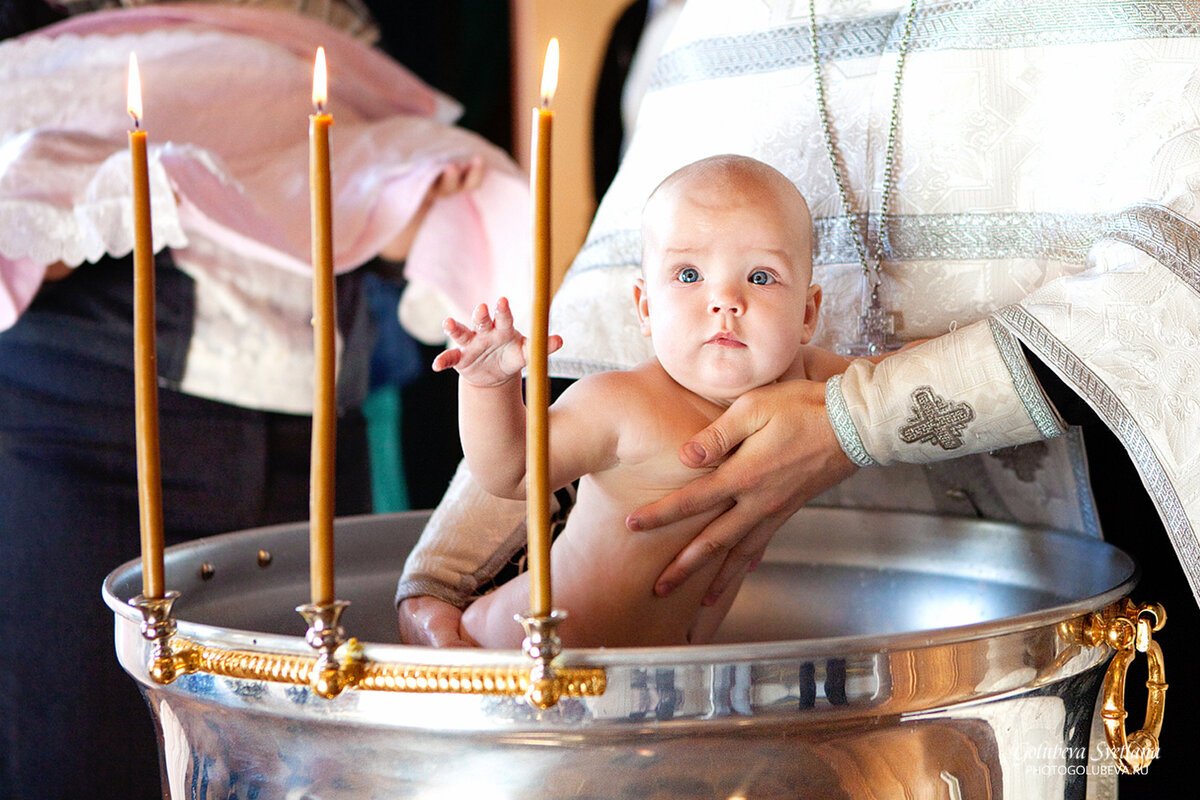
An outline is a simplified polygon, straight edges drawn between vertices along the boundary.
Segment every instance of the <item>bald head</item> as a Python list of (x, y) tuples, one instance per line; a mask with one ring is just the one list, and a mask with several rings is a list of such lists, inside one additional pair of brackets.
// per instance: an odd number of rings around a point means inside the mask
[(778, 170), (759, 160), (742, 155), (724, 154), (712, 156), (690, 163), (670, 174), (653, 190), (644, 207), (642, 233), (644, 251), (659, 242), (675, 211), (681, 198), (696, 206), (770, 206), (785, 228), (794, 235), (794, 242), (811, 269), (811, 242), (812, 220), (806, 201), (794, 184)]
[(803, 363), (803, 347), (815, 333), (820, 307), (820, 288), (812, 283), (812, 225), (806, 202), (794, 185), (781, 173), (760, 161), (742, 156), (726, 155), (702, 159), (671, 174), (650, 196), (643, 215), (642, 277), (635, 281), (634, 298), (642, 333), (650, 337), (655, 355), (669, 376), (686, 389), (717, 402), (726, 402), (755, 387), (771, 383)]

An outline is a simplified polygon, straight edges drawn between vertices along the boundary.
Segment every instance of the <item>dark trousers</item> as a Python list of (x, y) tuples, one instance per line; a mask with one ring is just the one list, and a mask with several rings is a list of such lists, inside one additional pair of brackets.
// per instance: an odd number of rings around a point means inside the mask
[[(8, 358), (0, 337), (0, 798), (151, 798), (160, 796), (157, 749), (150, 716), (133, 682), (118, 666), (113, 648), (113, 617), (99, 596), (105, 574), (139, 553), (131, 373), (56, 356), (24, 375), (3, 368), (31, 360)], [(215, 533), (308, 518), (309, 417), (253, 412), (160, 389), (165, 530), (168, 544)], [(364, 422), (356, 412), (338, 424), (338, 514), (368, 512), (370, 493)], [(81, 383), (91, 384), (80, 398), (52, 388)]]

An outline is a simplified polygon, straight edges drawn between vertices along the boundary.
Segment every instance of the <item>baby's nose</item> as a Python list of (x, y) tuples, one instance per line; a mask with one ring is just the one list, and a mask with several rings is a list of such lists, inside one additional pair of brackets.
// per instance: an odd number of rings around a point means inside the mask
[(715, 297), (710, 301), (710, 313), (715, 314), (728, 313), (736, 315), (741, 315), (744, 311), (744, 304), (741, 298), (731, 294), (723, 296)]

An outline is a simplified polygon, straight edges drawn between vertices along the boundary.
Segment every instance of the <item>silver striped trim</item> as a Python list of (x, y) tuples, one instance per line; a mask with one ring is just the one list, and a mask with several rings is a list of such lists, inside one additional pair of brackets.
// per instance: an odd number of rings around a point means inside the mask
[[(1200, 272), (1192, 266), (1200, 263), (1200, 225), (1162, 205), (1144, 202), (1109, 214), (1004, 213), (892, 216), (883, 258), (888, 261), (921, 261), (1032, 258), (1050, 259), (1070, 263), (1082, 263), (1091, 247), (1100, 240), (1119, 240), (1142, 251), (1167, 267), (1200, 295)], [(640, 230), (613, 231), (586, 243), (567, 276), (595, 269), (636, 267), (640, 262)], [(814, 224), (814, 263), (820, 265), (858, 263), (845, 217), (818, 218)], [(872, 249), (879, 218), (873, 214), (869, 223)]]
[(1102, 237), (1121, 241), (1142, 251), (1168, 268), (1194, 292), (1200, 296), (1200, 233), (1200, 225), (1170, 209), (1160, 205), (1147, 203), (1130, 207), (1109, 220)]
[[(1021, 0), (957, 0), (926, 4), (919, 10), (908, 50), (987, 50), (1159, 38), (1186, 38), (1200, 35), (1200, 7), (1186, 0), (1170, 2), (1114, 2), (1110, 0), (1074, 0), (1070, 3)], [(812, 59), (808, 24), (796, 24), (734, 36), (722, 36), (699, 40), (666, 53), (659, 59), (649, 87), (650, 91), (688, 83), (784, 70), (810, 64)], [(898, 14), (887, 14), (818, 23), (819, 48), (832, 61), (876, 56), (898, 48), (899, 37), (893, 34)]]
[[(1200, 294), (1200, 275), (1191, 266), (1200, 262), (1200, 225), (1164, 206), (1153, 203), (1139, 203), (1113, 213), (1073, 214), (1018, 212), (979, 214), (966, 213), (910, 216), (894, 216), (890, 221), (884, 259), (900, 261), (972, 260), (986, 258), (1045, 258), (1071, 263), (1082, 263), (1093, 244), (1103, 240), (1120, 241), (1140, 249), (1165, 265)], [(856, 262), (854, 246), (844, 217), (815, 220), (814, 262), (820, 265)], [(878, 234), (879, 218), (872, 214), (868, 229), (872, 241)]]
[[(746, 35), (717, 37), (697, 41), (662, 55), (657, 62), (648, 91), (705, 80), (771, 72), (811, 64), (812, 56), (809, 26), (805, 24), (754, 32)], [(892, 14), (818, 25), (819, 48), (831, 60), (843, 60), (880, 55), (897, 17)]]
[(1066, 432), (1066, 427), (1057, 413), (1048, 402), (1014, 336), (993, 318), (989, 318), (988, 323), (997, 348), (1012, 378), (1017, 394), (1034, 424), (1045, 439), (1056, 438)]
[(1049, 365), (1078, 393), (1086, 400), (1124, 445), (1143, 480), (1156, 506), (1195, 595), (1200, 598), (1200, 546), (1180, 498), (1146, 436), (1131, 413), (1112, 390), (1081, 360), (1025, 309), (1017, 304), (1000, 310), (997, 315), (1042, 361)]
[(825, 390), (826, 412), (841, 447), (851, 461), (861, 467), (873, 466), (877, 463), (869, 454), (864, 446), (851, 416), (840, 387), (842, 375), (835, 375), (827, 381)]

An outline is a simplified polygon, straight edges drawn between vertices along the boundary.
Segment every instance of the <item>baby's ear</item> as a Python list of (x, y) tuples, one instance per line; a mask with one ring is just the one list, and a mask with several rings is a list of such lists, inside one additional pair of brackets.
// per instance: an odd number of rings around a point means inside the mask
[(804, 343), (808, 343), (815, 334), (819, 319), (819, 315), (822, 298), (822, 291), (820, 286), (816, 284), (811, 284), (807, 294), (804, 318)]
[(635, 281), (633, 293), (636, 311), (638, 318), (640, 331), (642, 335), (647, 337), (651, 335), (651, 331), (649, 315), (649, 301), (645, 286), (645, 282), (642, 277), (638, 277)]

